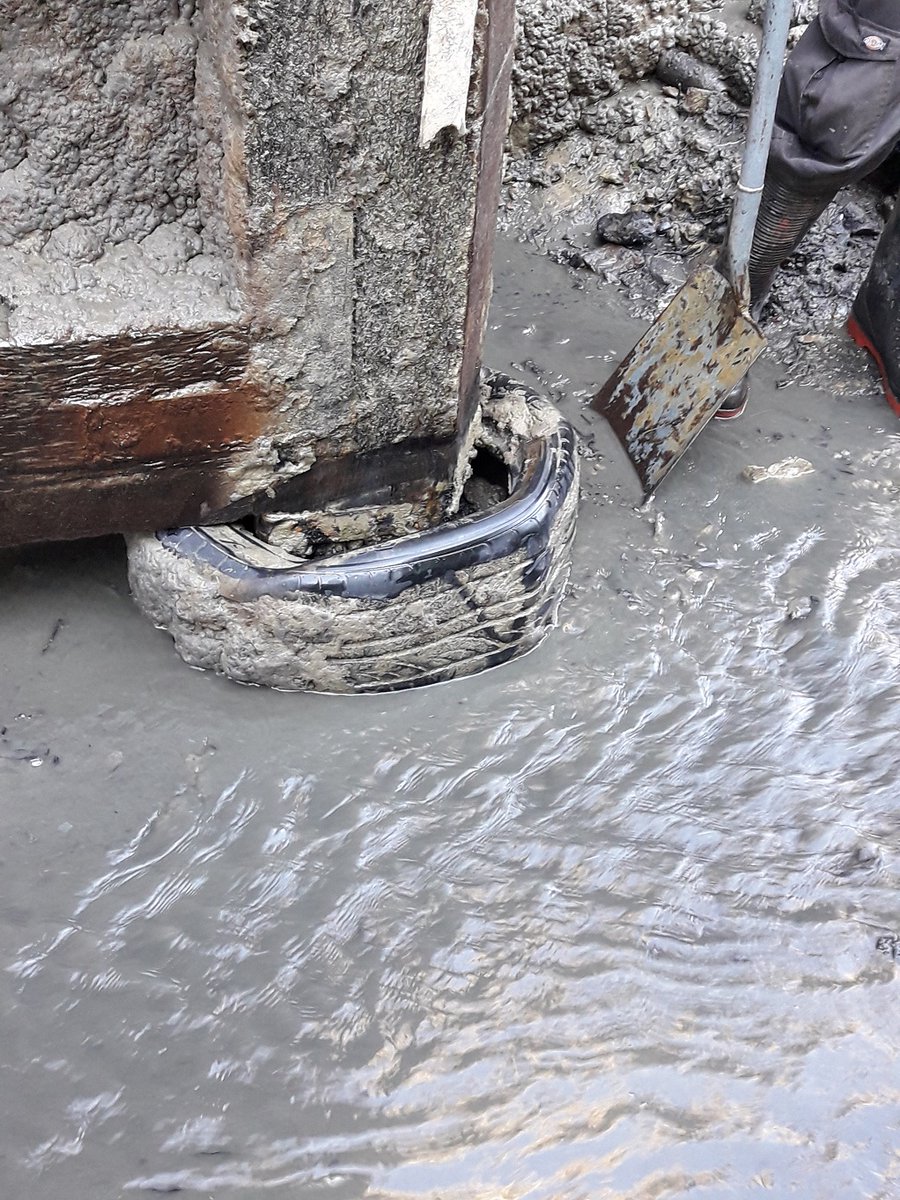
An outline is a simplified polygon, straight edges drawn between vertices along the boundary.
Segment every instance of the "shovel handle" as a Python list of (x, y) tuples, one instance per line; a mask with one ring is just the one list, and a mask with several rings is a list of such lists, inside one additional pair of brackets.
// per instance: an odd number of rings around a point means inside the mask
[(729, 278), (745, 309), (749, 308), (749, 282), (748, 267), (753, 235), (758, 215), (784, 62), (784, 54), (792, 16), (793, 0), (768, 0), (763, 20), (761, 46), (750, 111), (746, 139), (737, 191), (733, 205), (727, 246)]

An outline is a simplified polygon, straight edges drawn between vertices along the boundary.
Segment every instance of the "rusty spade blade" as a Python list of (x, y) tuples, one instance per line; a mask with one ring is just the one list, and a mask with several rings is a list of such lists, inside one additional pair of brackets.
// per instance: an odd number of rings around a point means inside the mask
[(724, 395), (741, 380), (766, 344), (757, 324), (744, 311), (730, 282), (711, 265), (699, 268), (675, 296), (655, 325), (648, 330), (594, 398), (590, 406), (607, 418), (639, 476), (645, 495), (651, 494), (717, 411)]

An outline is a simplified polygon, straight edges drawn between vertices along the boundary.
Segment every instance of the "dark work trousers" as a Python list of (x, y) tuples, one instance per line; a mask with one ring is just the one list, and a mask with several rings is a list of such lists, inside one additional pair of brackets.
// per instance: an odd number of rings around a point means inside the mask
[(885, 161), (900, 140), (900, 0), (820, 0), (819, 13), (790, 55), (782, 79), (769, 165), (798, 192), (819, 193), (858, 181)]

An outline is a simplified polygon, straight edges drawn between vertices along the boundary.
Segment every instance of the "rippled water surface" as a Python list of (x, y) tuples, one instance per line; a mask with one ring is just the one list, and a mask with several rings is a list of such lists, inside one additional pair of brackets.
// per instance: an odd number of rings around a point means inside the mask
[[(637, 508), (637, 488), (609, 435), (581, 406), (634, 329), (601, 294), (510, 240), (502, 248), (489, 359), (550, 390), (585, 435), (585, 491), (572, 587), (558, 632), (528, 659), (479, 678), (392, 698), (346, 699), (266, 694), (185, 669), (129, 602), (118, 541), (31, 550), (0, 559), (2, 906), (0, 910), (0, 1169), (5, 1195), (50, 1200), (179, 1191), (230, 1200), (363, 1196), (385, 1200), (657, 1200), (664, 1197), (892, 1198), (900, 1195), (897, 953), (900, 825), (898, 810), (900, 430), (877, 396), (842, 400), (793, 385), (777, 391), (778, 367), (765, 366), (747, 419), (711, 430), (653, 505)], [(799, 454), (817, 470), (791, 482), (746, 483), (739, 472)]]

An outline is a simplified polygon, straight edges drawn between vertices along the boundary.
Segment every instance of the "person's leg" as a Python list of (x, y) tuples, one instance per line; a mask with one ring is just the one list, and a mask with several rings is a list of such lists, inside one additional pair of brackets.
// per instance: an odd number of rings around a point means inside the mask
[[(789, 57), (782, 81), (765, 184), (750, 257), (751, 311), (758, 319), (779, 266), (795, 249), (841, 187), (861, 180), (889, 156), (900, 137), (900, 4), (895, 0), (821, 0), (819, 13)], [(717, 416), (724, 419), (740, 415), (746, 402), (749, 384), (746, 379), (726, 397)]]
[(869, 272), (853, 304), (847, 327), (853, 340), (872, 355), (878, 367), (886, 400), (897, 415), (900, 416), (900, 203), (897, 203), (884, 229), (875, 251)]
[[(805, 187), (780, 170), (776, 161), (770, 158), (768, 165), (749, 261), (750, 303), (751, 315), (758, 321), (772, 286), (778, 267), (798, 246), (806, 234), (836, 194), (837, 189), (827, 185)], [(716, 416), (721, 420), (732, 419), (744, 413), (749, 393), (749, 374), (725, 396)]]

